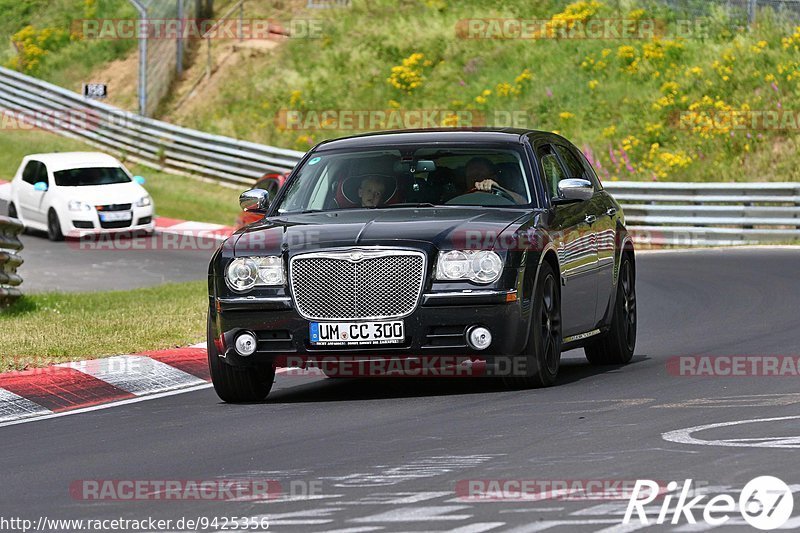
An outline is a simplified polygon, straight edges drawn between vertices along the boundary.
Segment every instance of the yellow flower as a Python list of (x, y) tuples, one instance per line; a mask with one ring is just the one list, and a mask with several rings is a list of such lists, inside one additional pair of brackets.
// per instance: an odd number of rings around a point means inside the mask
[(298, 105), (303, 105), (301, 90), (292, 90), (290, 97), (290, 107), (295, 109)]
[(559, 113), (559, 117), (564, 120), (568, 120), (574, 118), (575, 116), (574, 114), (566, 111)]
[(610, 125), (612, 126), (607, 127), (602, 130), (602, 134), (604, 138), (609, 138), (616, 134), (616, 126), (614, 125)]
[(636, 50), (633, 46), (627, 45), (623, 45), (618, 48), (617, 53), (617, 57), (621, 59), (632, 60), (636, 57)]
[(590, 90), (595, 90), (599, 84), (599, 81), (596, 79), (594, 79), (588, 82), (588, 84)]
[(386, 81), (395, 88), (409, 93), (421, 86), (424, 80), (423, 71), (423, 67), (429, 66), (427, 61), (424, 61), (424, 54), (420, 53), (413, 53), (406, 58), (402, 60), (401, 65), (393, 66), (389, 77)]

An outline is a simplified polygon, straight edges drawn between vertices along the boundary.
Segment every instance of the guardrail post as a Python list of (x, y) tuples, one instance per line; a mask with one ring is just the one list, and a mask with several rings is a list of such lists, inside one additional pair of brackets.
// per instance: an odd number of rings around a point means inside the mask
[(25, 227), (18, 220), (0, 215), (0, 309), (7, 307), (16, 301), (22, 294), (18, 287), (22, 284), (22, 279), (17, 272), (17, 268), (24, 262), (19, 252), (24, 248), (18, 237)]
[(244, 41), (244, 1), (241, 1), (239, 7), (239, 13), (238, 28), (239, 40), (240, 42)]

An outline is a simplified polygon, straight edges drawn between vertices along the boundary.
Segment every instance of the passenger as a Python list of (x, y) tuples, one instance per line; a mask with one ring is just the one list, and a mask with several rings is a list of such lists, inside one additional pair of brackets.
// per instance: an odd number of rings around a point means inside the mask
[(363, 179), (358, 190), (358, 195), (361, 201), (361, 206), (371, 208), (380, 206), (384, 200), (384, 197), (386, 193), (387, 185), (381, 178), (373, 176), (368, 176)]
[(512, 190), (499, 184), (495, 179), (499, 179), (499, 171), (495, 164), (487, 158), (481, 157), (474, 157), (468, 161), (465, 169), (466, 183), (466, 189), (470, 190), (474, 188), (482, 192), (491, 192), (492, 186), (497, 187), (507, 192), (514, 200), (518, 204), (527, 204), (528, 202), (523, 196)]

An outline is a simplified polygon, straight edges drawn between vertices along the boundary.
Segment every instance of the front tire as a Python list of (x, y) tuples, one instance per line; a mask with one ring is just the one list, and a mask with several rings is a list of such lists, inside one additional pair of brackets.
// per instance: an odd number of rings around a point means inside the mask
[(635, 271), (632, 256), (626, 253), (622, 256), (617, 286), (616, 299), (609, 331), (583, 348), (588, 361), (595, 365), (610, 365), (627, 364), (632, 359), (635, 348), (637, 328), (637, 317), (635, 283)]
[(219, 398), (225, 402), (232, 403), (256, 402), (264, 400), (271, 390), (275, 375), (275, 369), (271, 366), (234, 367), (226, 363), (219, 355), (212, 332), (210, 315), (208, 321), (207, 341), (208, 361), (213, 386)]
[(552, 267), (546, 262), (541, 265), (537, 279), (531, 321), (531, 330), (529, 334), (528, 343), (523, 353), (526, 359), (526, 376), (518, 376), (504, 377), (503, 381), (507, 387), (516, 389), (523, 388), (538, 388), (551, 386), (556, 380), (560, 366), (562, 339), (561, 305), (558, 278)]
[(56, 242), (64, 240), (64, 236), (62, 232), (61, 225), (56, 212), (51, 208), (48, 212), (48, 216), (47, 231), (49, 240)]

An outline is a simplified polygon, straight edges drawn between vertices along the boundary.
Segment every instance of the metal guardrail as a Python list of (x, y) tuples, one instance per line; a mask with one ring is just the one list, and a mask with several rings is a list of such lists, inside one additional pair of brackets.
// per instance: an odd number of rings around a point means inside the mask
[(20, 254), (23, 246), (18, 236), (23, 230), (23, 225), (16, 219), (0, 216), (0, 309), (8, 306), (18, 299), (22, 293), (18, 287), (22, 284), (22, 279), (17, 272), (17, 268), (24, 262)]
[(122, 158), (174, 173), (195, 176), (235, 184), (252, 184), (253, 179), (269, 172), (284, 172), (294, 167), (304, 153), (206, 133), (144, 117), (101, 102), (85, 99), (79, 94), (0, 66), (0, 108), (18, 119), (25, 118), (43, 128), (68, 137), (79, 139)]
[(800, 183), (661, 183), (639, 182), (608, 182), (603, 185), (623, 206), (628, 227), (639, 243), (657, 245), (704, 246), (746, 244), (800, 242)]

